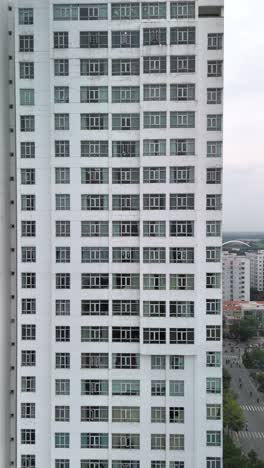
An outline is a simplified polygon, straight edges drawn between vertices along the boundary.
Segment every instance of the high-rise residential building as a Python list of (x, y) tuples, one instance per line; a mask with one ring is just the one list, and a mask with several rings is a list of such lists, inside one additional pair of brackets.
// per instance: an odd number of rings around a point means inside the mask
[(225, 252), (223, 256), (223, 299), (226, 301), (250, 301), (250, 260), (246, 256), (242, 255), (238, 255), (234, 253)]
[(263, 291), (264, 289), (264, 250), (260, 250), (256, 251), (248, 252), (245, 253), (246, 257), (250, 260), (250, 284), (252, 289), (256, 289), (258, 291)]
[[(7, 331), (10, 317), (16, 333), (11, 345), (15, 358), (11, 364), (10, 463), (21, 468), (222, 468), (221, 274), (223, 69), (223, 0), (147, 1), (105, 1), (65, 2), (42, 0), (15, 0), (9, 7), (7, 60), (9, 67), (9, 90), (2, 87), (3, 99), (9, 100), (10, 147), (1, 158), (10, 158), (11, 218), (10, 225), (11, 286), (7, 299), (12, 309), (4, 325)], [(10, 251), (6, 235), (6, 244), (1, 245), (3, 253)], [(1, 34), (8, 33), (5, 25)]]

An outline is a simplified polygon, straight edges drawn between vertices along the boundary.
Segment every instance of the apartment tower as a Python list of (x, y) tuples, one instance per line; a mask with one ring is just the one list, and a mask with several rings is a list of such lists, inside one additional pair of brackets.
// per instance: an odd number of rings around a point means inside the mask
[[(10, 411), (10, 459), (3, 464), (5, 468), (10, 464), (19, 468), (222, 468), (221, 202), (222, 183), (223, 0), (112, 1), (98, 0), (68, 3), (48, 0), (18, 0), (6, 7), (8, 19), (1, 33), (7, 45), (2, 62), (8, 64), (9, 78), (2, 88), (3, 112), (8, 123), (9, 140), (2, 143), (1, 166), (10, 165), (10, 233), (1, 247), (6, 258), (10, 252), (10, 290), (6, 294), (7, 313), (1, 317), (7, 331), (11, 320), (11, 394), (2, 397), (1, 411)], [(7, 100), (10, 110), (3, 111)]]

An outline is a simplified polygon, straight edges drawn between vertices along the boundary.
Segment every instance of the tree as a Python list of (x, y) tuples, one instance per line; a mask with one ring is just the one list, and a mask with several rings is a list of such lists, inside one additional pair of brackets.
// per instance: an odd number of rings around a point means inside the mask
[(224, 396), (224, 406), (223, 410), (224, 412), (224, 427), (229, 431), (231, 430), (236, 432), (244, 429), (245, 423), (245, 418), (242, 410), (240, 406), (234, 396), (232, 392), (226, 392)]
[(257, 320), (254, 318), (245, 318), (247, 319), (243, 319), (238, 323), (234, 323), (230, 328), (230, 334), (235, 338), (240, 339), (240, 341), (246, 341), (251, 338), (255, 336), (256, 336), (259, 324)]
[(245, 353), (243, 357), (243, 362), (246, 368), (251, 369), (256, 369), (263, 370), (264, 372), (264, 350), (260, 349), (256, 349)]
[(231, 375), (227, 369), (225, 368), (223, 368), (223, 386), (224, 392), (228, 390), (229, 390), (231, 382)]

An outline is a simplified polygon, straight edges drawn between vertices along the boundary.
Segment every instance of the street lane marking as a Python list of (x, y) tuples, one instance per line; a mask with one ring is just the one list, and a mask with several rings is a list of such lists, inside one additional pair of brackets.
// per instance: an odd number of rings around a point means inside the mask
[(241, 439), (264, 439), (264, 433), (262, 432), (254, 432), (244, 431), (241, 431), (237, 432), (233, 432), (232, 435), (236, 440)]
[(257, 406), (245, 405), (241, 405), (241, 409), (245, 411), (262, 412), (264, 411), (264, 406)]

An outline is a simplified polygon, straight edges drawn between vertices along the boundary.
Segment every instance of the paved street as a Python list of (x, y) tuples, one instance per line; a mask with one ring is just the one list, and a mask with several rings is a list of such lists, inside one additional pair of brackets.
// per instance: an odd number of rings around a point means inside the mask
[[(238, 396), (238, 401), (243, 411), (248, 424), (248, 431), (245, 430), (237, 433), (233, 433), (233, 437), (235, 441), (238, 441), (244, 453), (246, 453), (252, 449), (256, 451), (259, 457), (264, 459), (264, 395), (258, 392), (255, 386), (249, 376), (247, 369), (242, 365), (240, 357), (242, 353), (238, 347), (234, 347), (231, 350), (231, 346), (226, 343), (224, 345), (224, 365), (229, 371), (232, 377), (231, 388)], [(241, 377), (242, 386), (240, 389), (240, 383), (239, 378)]]

